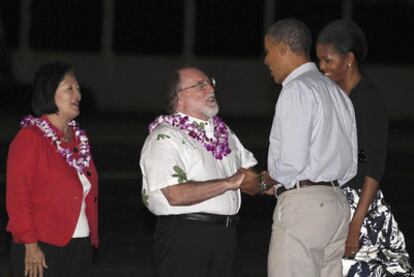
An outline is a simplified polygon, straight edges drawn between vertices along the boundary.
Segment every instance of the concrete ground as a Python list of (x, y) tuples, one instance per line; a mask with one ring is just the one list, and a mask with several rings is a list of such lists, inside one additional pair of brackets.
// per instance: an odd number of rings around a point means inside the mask
[[(118, 277), (141, 276), (154, 276), (151, 255), (151, 239), (155, 218), (142, 204), (139, 196), (141, 180), (138, 161), (140, 149), (147, 134), (146, 127), (153, 115), (97, 115), (80, 117), (81, 127), (87, 130), (91, 142), (94, 158), (100, 177), (100, 230), (101, 244), (99, 249), (95, 251), (94, 276), (114, 276)], [(411, 199), (414, 194), (414, 185), (412, 180), (414, 153), (414, 122), (408, 121), (391, 122), (387, 171), (383, 184), (383, 190), (386, 198), (391, 205), (397, 220), (406, 237), (409, 252), (414, 256), (414, 226), (411, 213), (414, 207)], [(275, 204), (275, 200), (264, 196), (255, 197), (243, 196), (243, 204), (240, 212), (241, 220), (239, 227), (239, 235), (243, 258), (243, 276), (266, 276), (267, 250), (270, 233), (272, 211)], [(1, 128), (0, 137), (0, 277), (10, 277), (8, 250), (9, 235), (4, 232), (5, 219), (4, 202), (5, 166), (8, 144), (18, 129), (19, 116), (0, 115)], [(259, 161), (258, 170), (265, 168), (271, 118), (247, 118), (241, 119), (224, 117), (246, 147), (254, 153)]]

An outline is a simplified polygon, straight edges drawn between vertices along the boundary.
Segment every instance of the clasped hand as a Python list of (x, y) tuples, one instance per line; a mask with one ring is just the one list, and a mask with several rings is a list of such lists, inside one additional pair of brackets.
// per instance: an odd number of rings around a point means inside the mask
[[(259, 193), (263, 193), (269, 195), (273, 195), (273, 190), (274, 190), (273, 186), (271, 182), (266, 182), (268, 174), (268, 172), (266, 171), (261, 172), (260, 175), (251, 169), (240, 169), (244, 172), (245, 176), (244, 180), (240, 187), (242, 192), (247, 194), (250, 195), (255, 195)], [(268, 189), (264, 191), (261, 188), (259, 184), (261, 179), (264, 180), (267, 185)]]

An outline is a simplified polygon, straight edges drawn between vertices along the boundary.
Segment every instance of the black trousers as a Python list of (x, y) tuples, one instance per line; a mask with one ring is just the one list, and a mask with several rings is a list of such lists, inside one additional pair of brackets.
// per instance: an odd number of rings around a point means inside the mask
[[(54, 246), (46, 243), (38, 242), (39, 246), (45, 255), (46, 263), (49, 267), (44, 270), (44, 277), (87, 277), (91, 276), (92, 264), (92, 246), (89, 238), (76, 238), (71, 240), (69, 244), (63, 247)], [(25, 248), (24, 244), (19, 244), (12, 242), (10, 251), (11, 255), (12, 271), (12, 277), (24, 277), (24, 268)]]
[(227, 227), (219, 224), (194, 221), (165, 217), (167, 218), (160, 217), (157, 222), (154, 235), (154, 244), (153, 251), (155, 263), (159, 276), (164, 277), (224, 277), (237, 277), (241, 276), (241, 259), (236, 227)]

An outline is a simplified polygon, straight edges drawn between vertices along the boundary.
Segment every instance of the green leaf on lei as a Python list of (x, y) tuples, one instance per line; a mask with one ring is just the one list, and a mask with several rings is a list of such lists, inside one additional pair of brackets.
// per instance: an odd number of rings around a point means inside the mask
[(205, 129), (205, 125), (207, 125), (203, 122), (198, 123), (195, 121), (193, 121), (193, 123), (198, 129), (204, 131)]
[(186, 174), (179, 166), (175, 165), (174, 167), (173, 165), (173, 168), (176, 173), (171, 176), (176, 177), (178, 178), (178, 183), (182, 183), (186, 181), (187, 181), (187, 177)]

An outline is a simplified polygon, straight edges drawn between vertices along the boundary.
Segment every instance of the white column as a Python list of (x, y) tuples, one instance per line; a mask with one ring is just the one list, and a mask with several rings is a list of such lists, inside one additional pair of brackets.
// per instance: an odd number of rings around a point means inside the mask
[(30, 31), (31, 15), (31, 0), (22, 0), (21, 2), (21, 6), (20, 13), (21, 11), (20, 20), (19, 41), (19, 50), (22, 52), (26, 52), (30, 51), (29, 42)]
[(265, 1), (264, 12), (263, 24), (264, 30), (264, 34), (266, 33), (267, 29), (268, 28), (274, 23), (275, 19), (275, 13), (276, 1), (278, 0), (267, 0)]
[(183, 44), (183, 57), (185, 62), (189, 63), (193, 59), (194, 47), (195, 35), (196, 13), (196, 9), (195, 0), (185, 0), (184, 5), (184, 21)]
[(343, 19), (352, 20), (353, 8), (353, 0), (343, 0), (342, 3), (342, 17)]
[(113, 55), (112, 46), (113, 35), (114, 21), (114, 4), (113, 0), (105, 0), (103, 1), (102, 34), (101, 42), (102, 46), (102, 54), (106, 57), (110, 57)]
[(20, 13), (19, 43), (18, 47), (15, 51), (11, 51), (11, 60), (13, 75), (18, 82), (32, 80), (34, 71), (38, 65), (35, 60), (36, 52), (30, 46), (30, 38), (31, 14), (31, 10), (32, 0), (21, 0)]

